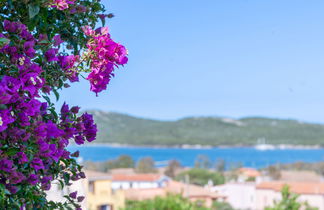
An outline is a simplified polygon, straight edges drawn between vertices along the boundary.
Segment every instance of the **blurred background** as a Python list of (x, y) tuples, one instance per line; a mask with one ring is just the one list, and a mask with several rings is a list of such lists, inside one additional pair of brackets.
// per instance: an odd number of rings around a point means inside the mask
[[(233, 1), (209, 0), (165, 1), (131, 0), (104, 0), (107, 11), (116, 17), (105, 20), (113, 38), (127, 47), (129, 52), (129, 63), (123, 68), (117, 69), (107, 92), (100, 93), (98, 97), (86, 90), (90, 88), (85, 80), (63, 92), (61, 101), (67, 101), (70, 105), (81, 104), (83, 111), (93, 113), (99, 130), (96, 142), (83, 146), (70, 145), (70, 150), (80, 150), (79, 160), (86, 167), (88, 180), (84, 192), (88, 193), (85, 206), (91, 209), (148, 209), (148, 202), (190, 205), (197, 209), (277, 209), (310, 209), (324, 209), (324, 148), (324, 82), (324, 5), (324, 1), (278, 0), (265, 1), (251, 0)], [(298, 203), (292, 208), (286, 207), (281, 203)], [(298, 198), (294, 200), (289, 193), (298, 194)], [(168, 193), (179, 194), (171, 199)], [(286, 196), (281, 196), (282, 189)]]

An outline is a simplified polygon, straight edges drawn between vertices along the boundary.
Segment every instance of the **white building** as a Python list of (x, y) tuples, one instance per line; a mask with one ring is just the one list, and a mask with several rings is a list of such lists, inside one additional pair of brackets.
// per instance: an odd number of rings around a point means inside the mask
[[(54, 181), (51, 183), (51, 187), (49, 191), (46, 191), (46, 198), (49, 200), (56, 202), (61, 202), (63, 203), (68, 200), (63, 196), (68, 195), (73, 192), (77, 191), (77, 196), (86, 196), (84, 184), (85, 180), (83, 179), (77, 181), (73, 181), (71, 186), (66, 186), (62, 189), (61, 185), (60, 185), (59, 181)], [(82, 209), (86, 209), (86, 199), (85, 199), (80, 203), (79, 204), (81, 205)]]
[(166, 183), (171, 179), (168, 177), (163, 175), (155, 174), (114, 174), (110, 177), (112, 177), (112, 189), (128, 189), (133, 188), (137, 189), (154, 188), (160, 188), (166, 186)]
[(226, 197), (226, 202), (227, 202), (235, 209), (249, 209), (254, 210), (256, 205), (256, 185), (253, 181), (249, 183), (229, 183), (212, 187), (212, 190), (217, 193)]

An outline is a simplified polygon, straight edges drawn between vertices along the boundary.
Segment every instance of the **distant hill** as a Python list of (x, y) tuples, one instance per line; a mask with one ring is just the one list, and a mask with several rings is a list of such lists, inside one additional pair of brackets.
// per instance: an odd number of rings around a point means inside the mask
[(165, 145), (172, 146), (186, 144), (196, 144), (217, 146), (220, 145), (226, 145), (230, 146), (237, 145), (253, 145), (257, 143), (258, 139), (265, 139), (267, 144), (287, 144), (310, 145), (320, 145), (324, 146), (324, 125), (305, 123), (294, 120), (287, 120), (264, 118), (248, 118), (236, 119), (212, 117), (193, 117), (185, 118), (175, 121), (162, 121), (140, 118), (118, 113), (98, 111), (88, 111), (93, 114), (99, 130), (98, 136), (96, 142), (99, 143), (116, 143), (138, 145)]

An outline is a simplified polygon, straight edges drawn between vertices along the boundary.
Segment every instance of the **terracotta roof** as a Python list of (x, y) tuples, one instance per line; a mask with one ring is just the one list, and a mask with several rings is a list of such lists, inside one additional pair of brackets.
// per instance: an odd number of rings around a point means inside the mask
[(157, 174), (112, 174), (112, 181), (136, 181), (151, 182), (158, 181), (161, 177), (161, 175)]
[(239, 173), (249, 177), (257, 177), (261, 175), (259, 171), (253, 168), (240, 168), (239, 171)]
[(141, 200), (152, 199), (157, 196), (162, 196), (162, 197), (168, 194), (168, 193), (175, 194), (181, 194), (189, 198), (202, 198), (200, 199), (209, 198), (223, 198), (225, 197), (218, 194), (200, 186), (189, 184), (188, 185), (180, 182), (173, 181), (169, 181), (165, 187), (161, 188), (138, 189), (128, 189), (124, 190), (126, 199), (131, 200)]
[(103, 180), (107, 179), (111, 180), (111, 176), (109, 174), (101, 172), (95, 171), (86, 170), (85, 173), (87, 179), (91, 181), (94, 180)]
[(257, 189), (266, 189), (273, 190), (279, 192), (283, 187), (283, 186), (287, 184), (290, 188), (290, 191), (297, 194), (324, 194), (324, 182), (264, 182), (257, 185)]

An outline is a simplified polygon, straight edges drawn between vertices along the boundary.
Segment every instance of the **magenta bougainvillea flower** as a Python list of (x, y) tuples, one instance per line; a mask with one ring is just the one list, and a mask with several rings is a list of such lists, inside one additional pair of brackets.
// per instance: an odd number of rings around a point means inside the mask
[(83, 28), (84, 33), (91, 38), (87, 44), (88, 50), (89, 59), (91, 62), (90, 66), (91, 72), (87, 78), (90, 82), (91, 86), (90, 90), (96, 93), (96, 94), (106, 89), (111, 79), (114, 75), (114, 67), (118, 67), (118, 65), (123, 65), (128, 62), (127, 51), (125, 47), (117, 43), (112, 40), (107, 27), (102, 27), (95, 30), (91, 29), (91, 27), (87, 26)]

